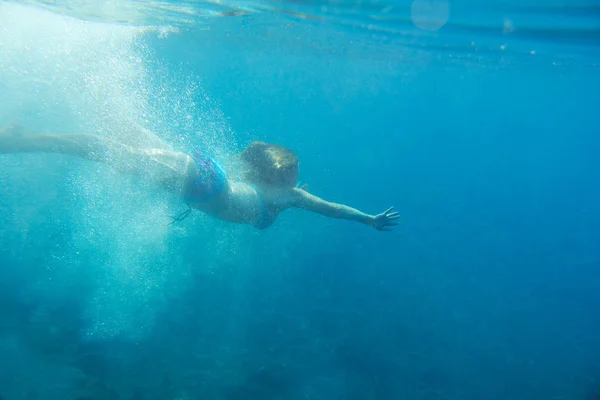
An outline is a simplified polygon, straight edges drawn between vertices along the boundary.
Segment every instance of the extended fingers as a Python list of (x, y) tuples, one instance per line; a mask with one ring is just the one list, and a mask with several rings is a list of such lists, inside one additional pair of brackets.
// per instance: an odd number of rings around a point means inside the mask
[(384, 213), (380, 216), (383, 216), (382, 223), (383, 226), (379, 227), (378, 230), (383, 231), (391, 231), (391, 227), (399, 225), (397, 222), (392, 222), (397, 220), (400, 218), (400, 214), (397, 212), (393, 211), (395, 207), (391, 207), (384, 211)]
[(300, 182), (297, 182), (295, 186), (295, 188), (306, 191), (308, 191), (308, 184)]

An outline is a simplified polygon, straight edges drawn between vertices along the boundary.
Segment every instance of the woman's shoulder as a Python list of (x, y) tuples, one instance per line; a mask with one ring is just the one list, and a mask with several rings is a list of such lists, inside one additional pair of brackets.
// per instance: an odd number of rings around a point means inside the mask
[(294, 202), (302, 195), (301, 190), (293, 187), (289, 188), (283, 187), (277, 187), (262, 185), (258, 185), (244, 181), (235, 181), (230, 183), (231, 189), (234, 194), (241, 195), (257, 195), (262, 200), (265, 205), (272, 205), (285, 208), (293, 206)]
[(281, 207), (285, 208), (293, 206), (295, 202), (301, 194), (296, 188), (288, 188), (268, 187), (259, 189), (259, 192), (264, 201), (271, 204)]

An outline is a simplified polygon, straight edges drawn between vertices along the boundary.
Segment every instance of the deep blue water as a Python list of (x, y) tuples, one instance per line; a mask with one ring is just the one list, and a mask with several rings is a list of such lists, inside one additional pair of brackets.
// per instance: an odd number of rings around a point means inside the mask
[[(168, 217), (186, 208), (175, 198), (101, 165), (64, 156), (41, 154), (0, 155), (0, 398), (5, 399), (225, 399), (357, 400), (386, 399), (556, 399), (591, 400), (600, 397), (600, 205), (599, 72), (600, 15), (595, 2), (491, 3), (485, 7), (466, 1), (450, 3), (448, 22), (437, 31), (421, 30), (411, 20), (411, 3), (320, 3), (206, 4), (205, 13), (247, 9), (248, 15), (206, 17), (151, 9), (119, 16), (139, 3), (116, 2), (98, 8), (84, 2), (57, 2), (26, 6), (0, 1), (0, 125), (14, 121), (42, 133), (93, 132), (135, 144), (166, 142), (178, 149), (207, 148), (223, 161), (254, 139), (278, 143), (293, 149), (300, 158), (300, 178), (317, 195), (375, 213), (393, 205), (403, 216), (395, 231), (383, 234), (365, 226), (293, 210), (286, 212), (265, 232), (214, 220), (197, 212), (181, 223), (170, 227)], [(159, 138), (139, 134), (138, 125), (154, 131)], [(390, 21), (372, 20), (377, 13), (394, 14)], [(197, 3), (171, 2), (166, 5), (194, 7)]]

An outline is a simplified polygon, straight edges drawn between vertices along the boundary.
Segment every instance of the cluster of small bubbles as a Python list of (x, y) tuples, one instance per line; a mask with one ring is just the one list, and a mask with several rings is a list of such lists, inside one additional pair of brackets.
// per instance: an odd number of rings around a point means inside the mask
[[(230, 142), (232, 133), (216, 102), (203, 91), (199, 78), (160, 70), (150, 71), (147, 65), (156, 62), (143, 41), (154, 31), (137, 27), (88, 23), (9, 3), (3, 5), (3, 12), (0, 16), (0, 81), (2, 85), (0, 92), (0, 120), (22, 119), (24, 124), (38, 124), (40, 132), (82, 132), (99, 134), (133, 146), (187, 149), (198, 146), (207, 146), (215, 154), (228, 154), (235, 145)], [(97, 278), (94, 297), (87, 308), (90, 330), (95, 336), (110, 336), (151, 326), (154, 315), (162, 306), (160, 293), (173, 270), (168, 266), (177, 264), (178, 256), (168, 244), (174, 230), (168, 224), (174, 206), (167, 194), (151, 194), (143, 180), (124, 178), (104, 165), (75, 161), (67, 181), (69, 198), (78, 205), (72, 223), (71, 243), (64, 247), (68, 253), (57, 253), (53, 260), (62, 267), (65, 260), (77, 253), (86, 254), (89, 264), (79, 270)], [(170, 30), (158, 30), (158, 37), (164, 37)], [(22, 221), (35, 220), (32, 216), (20, 215)], [(21, 226), (20, 235), (27, 235), (27, 226)]]

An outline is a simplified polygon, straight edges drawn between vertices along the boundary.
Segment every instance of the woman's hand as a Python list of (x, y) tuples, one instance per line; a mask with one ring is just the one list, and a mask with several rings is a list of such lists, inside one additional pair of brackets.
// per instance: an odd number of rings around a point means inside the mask
[(380, 214), (374, 216), (371, 225), (376, 229), (380, 231), (391, 231), (390, 227), (398, 225), (397, 221), (400, 217), (398, 212), (393, 211), (393, 206), (388, 209)]

